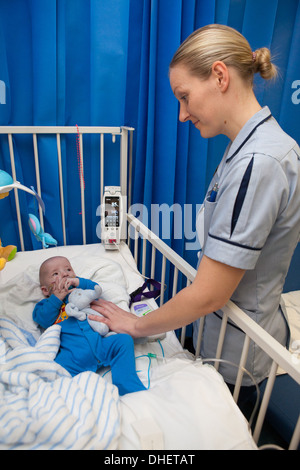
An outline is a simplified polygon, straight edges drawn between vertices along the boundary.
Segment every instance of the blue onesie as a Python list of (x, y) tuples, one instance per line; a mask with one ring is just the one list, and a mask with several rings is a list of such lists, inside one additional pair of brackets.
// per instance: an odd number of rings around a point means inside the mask
[[(65, 304), (68, 302), (68, 296), (62, 301), (53, 294), (51, 296), (40, 301), (35, 307), (33, 314), (33, 320), (45, 329), (56, 323), (61, 324), (61, 341), (60, 348), (55, 360), (59, 364), (63, 367), (73, 376), (85, 371), (96, 371), (102, 367), (110, 366), (112, 374), (112, 382), (118, 387), (120, 396), (132, 392), (140, 391), (146, 389), (140, 380), (137, 375), (135, 366), (134, 347), (133, 339), (128, 334), (114, 334), (105, 338), (91, 328), (87, 320), (81, 321), (73, 317), (68, 317), (64, 309)], [(96, 283), (87, 279), (79, 278), (79, 288), (84, 289), (93, 289)]]

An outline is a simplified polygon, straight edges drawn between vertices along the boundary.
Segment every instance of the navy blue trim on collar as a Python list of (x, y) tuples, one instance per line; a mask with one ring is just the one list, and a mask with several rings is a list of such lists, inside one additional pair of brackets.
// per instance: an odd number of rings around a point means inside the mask
[(259, 126), (260, 126), (273, 116), (272, 115), (270, 112), (270, 114), (256, 125), (248, 135), (238, 148), (226, 161), (226, 163), (231, 161), (238, 153), (245, 144), (250, 138)]

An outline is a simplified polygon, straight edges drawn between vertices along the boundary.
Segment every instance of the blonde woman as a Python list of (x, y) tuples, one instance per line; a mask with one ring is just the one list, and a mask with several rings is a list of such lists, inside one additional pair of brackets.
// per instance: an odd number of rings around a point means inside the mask
[[(137, 337), (163, 332), (194, 322), (196, 334), (199, 317), (205, 316), (205, 324), (201, 355), (205, 357), (215, 357), (217, 341), (222, 318), (222, 308), (230, 298), (234, 302), (284, 346), (289, 341), (289, 330), (284, 308), (281, 304), (281, 293), (292, 255), (299, 239), (300, 227), (300, 151), (297, 143), (282, 130), (267, 107), (262, 108), (256, 99), (253, 89), (253, 75), (258, 72), (265, 80), (276, 77), (276, 68), (271, 62), (269, 49), (264, 48), (252, 51), (248, 42), (240, 33), (230, 27), (219, 25), (209, 25), (196, 31), (179, 47), (170, 64), (169, 77), (172, 90), (180, 105), (179, 119), (183, 122), (191, 121), (205, 139), (221, 134), (228, 136), (230, 142), (212, 180), (197, 220), (197, 230), (202, 247), (201, 256), (196, 277), (192, 285), (184, 289), (159, 309), (143, 318), (138, 318), (102, 301), (93, 307), (103, 314), (110, 329)], [(226, 335), (222, 357), (234, 363), (238, 363), (245, 335), (235, 326), (230, 325)], [(251, 346), (246, 367), (259, 383), (268, 375), (270, 363), (263, 352)], [(220, 370), (228, 384), (234, 383), (237, 370), (229, 365), (221, 365)], [(243, 385), (247, 387), (251, 385), (249, 377), (245, 375)]]

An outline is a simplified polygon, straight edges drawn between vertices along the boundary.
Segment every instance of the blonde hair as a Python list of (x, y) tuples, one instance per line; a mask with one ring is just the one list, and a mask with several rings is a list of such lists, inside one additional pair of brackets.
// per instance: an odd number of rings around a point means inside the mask
[(264, 47), (260, 48), (253, 52), (248, 42), (243, 35), (233, 28), (224, 25), (212, 24), (201, 28), (192, 33), (180, 46), (176, 52), (169, 66), (170, 69), (180, 63), (186, 65), (191, 73), (203, 79), (207, 79), (211, 73), (213, 63), (217, 61), (222, 61), (225, 65), (234, 67), (239, 73), (244, 80), (252, 85), (254, 73), (259, 73), (265, 79), (275, 78), (277, 74), (276, 66), (271, 61), (270, 50)]

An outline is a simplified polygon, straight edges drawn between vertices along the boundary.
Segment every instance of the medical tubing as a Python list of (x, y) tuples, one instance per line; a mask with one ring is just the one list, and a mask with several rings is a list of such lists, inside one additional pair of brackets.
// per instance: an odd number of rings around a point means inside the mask
[(158, 344), (159, 344), (162, 351), (163, 357), (163, 359), (165, 355), (164, 354), (164, 350), (160, 340), (158, 338), (157, 340)]
[(258, 450), (286, 450), (280, 446), (279, 446), (275, 444), (266, 444), (264, 445), (263, 445), (259, 447), (258, 446)]
[[(150, 387), (150, 372), (151, 362), (151, 358), (157, 358), (157, 355), (153, 353), (147, 353), (149, 354), (144, 354), (136, 357), (135, 359), (138, 359), (144, 357), (148, 357), (149, 361), (148, 370), (148, 384), (147, 391)], [(139, 372), (141, 371), (137, 371), (137, 373)]]

